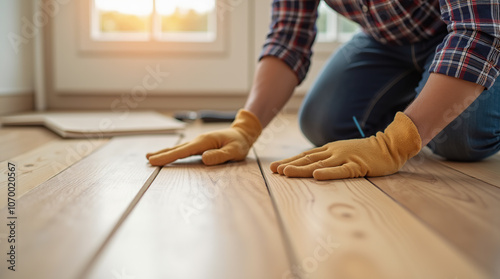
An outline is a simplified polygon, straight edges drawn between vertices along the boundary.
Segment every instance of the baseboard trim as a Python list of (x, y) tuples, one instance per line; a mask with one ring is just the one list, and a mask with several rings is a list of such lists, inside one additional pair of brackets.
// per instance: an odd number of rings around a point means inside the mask
[[(86, 96), (80, 95), (78, 96), (60, 95), (52, 99), (49, 103), (49, 110), (110, 110), (114, 111), (133, 110), (143, 110), (148, 109), (173, 111), (178, 110), (199, 110), (203, 109), (224, 110), (235, 110), (244, 106), (247, 96), (238, 95), (228, 96), (195, 96), (191, 95), (185, 96), (166, 96), (150, 95), (143, 99), (134, 98), (128, 94), (124, 94), (120, 96)], [(297, 111), (304, 96), (294, 95), (287, 104), (286, 110), (292, 112)]]
[(5, 115), (19, 112), (28, 111), (34, 111), (34, 96), (32, 92), (27, 93), (17, 94), (10, 94), (0, 95), (0, 115)]

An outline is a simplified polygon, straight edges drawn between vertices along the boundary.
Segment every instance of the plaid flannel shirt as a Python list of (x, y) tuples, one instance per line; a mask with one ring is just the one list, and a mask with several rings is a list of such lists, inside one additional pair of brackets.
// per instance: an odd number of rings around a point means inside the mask
[[(364, 31), (378, 41), (384, 44), (405, 45), (427, 40), (436, 34), (448, 31), (447, 35), (437, 48), (430, 71), (477, 83), (488, 88), (492, 85), (500, 73), (500, 5), (499, 0), (352, 0), (324, 0), (327, 4), (339, 13), (360, 24)], [(317, 16), (317, 8), (320, 0), (274, 0), (272, 6), (272, 23), (260, 57), (274, 56), (285, 62), (296, 74), (300, 83), (304, 79), (308, 70), (312, 53), (311, 48), (316, 35), (315, 23)]]

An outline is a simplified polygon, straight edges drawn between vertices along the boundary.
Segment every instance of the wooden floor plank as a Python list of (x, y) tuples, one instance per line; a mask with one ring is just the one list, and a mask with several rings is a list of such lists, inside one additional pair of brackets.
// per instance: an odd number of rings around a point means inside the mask
[[(229, 278), (278, 278), (289, 267), (278, 224), (268, 192), (254, 156), (251, 153), (247, 161), (208, 167), (203, 165), (199, 157), (182, 160), (163, 168), (130, 216), (110, 242), (87, 275), (87, 278), (111, 278), (117, 274), (129, 278), (188, 278), (192, 279)], [(202, 132), (228, 125), (207, 125), (203, 127), (191, 126), (186, 133), (187, 140)]]
[(0, 132), (0, 162), (20, 155), (45, 144), (51, 141), (60, 139), (60, 137), (45, 128), (39, 127), (1, 127)]
[[(18, 269), (14, 274), (7, 270), (5, 260), (0, 265), (0, 278), (76, 278), (100, 248), (125, 215), (132, 207), (158, 172), (159, 168), (150, 166), (144, 156), (150, 150), (174, 145), (178, 140), (178, 136), (149, 136), (116, 138), (100, 149), (67, 169), (58, 175), (59, 179), (51, 179), (37, 187), (17, 201), (16, 209), (17, 221), (19, 225), (15, 235), (19, 241), (16, 247), (18, 256)], [(6, 242), (2, 238), (1, 251), (6, 251)], [(0, 216), (7, 216), (7, 211), (3, 209)], [(6, 226), (2, 226), (0, 232), (5, 234)]]
[[(444, 160), (437, 156), (433, 156), (433, 158), (436, 158), (440, 163), (465, 174), (483, 181), (500, 188), (500, 153), (497, 154), (478, 162), (456, 162)], [(431, 154), (431, 150), (426, 150), (425, 154)]]
[[(42, 183), (46, 181), (93, 152), (107, 142), (107, 139), (71, 140), (64, 140), (58, 138), (28, 152), (8, 159), (0, 163), (1, 166), (7, 166), (8, 161), (16, 165), (17, 184), (16, 191), (16, 199), (18, 199)], [(7, 197), (7, 179), (0, 181), (0, 197)], [(7, 203), (7, 199), (0, 199), (0, 209), (5, 207)], [(2, 172), (3, 177), (7, 178), (8, 169), (5, 167)]]
[[(443, 165), (434, 159), (424, 154), (421, 154), (405, 165), (399, 173), (391, 176), (369, 179), (378, 187), (438, 232), (447, 240), (454, 244), (465, 254), (469, 256), (478, 264), (493, 278), (500, 277), (500, 218), (500, 189), (490, 184), (461, 173)], [(475, 164), (468, 164), (471, 168)]]
[[(265, 174), (270, 192), (286, 230), (290, 245), (294, 252), (293, 268), (281, 278), (293, 278), (292, 274), (301, 274), (303, 278), (339, 278), (343, 279), (376, 278), (486, 278), (485, 274), (456, 249), (418, 219), (365, 179), (355, 179), (319, 182), (312, 179), (289, 179), (271, 172), (268, 167), (272, 161), (295, 155), (300, 152), (309, 149), (309, 145), (300, 134), (296, 123), (288, 118), (278, 118), (269, 127), (264, 141), (257, 144), (257, 153)], [(401, 187), (406, 186), (395, 183)]]

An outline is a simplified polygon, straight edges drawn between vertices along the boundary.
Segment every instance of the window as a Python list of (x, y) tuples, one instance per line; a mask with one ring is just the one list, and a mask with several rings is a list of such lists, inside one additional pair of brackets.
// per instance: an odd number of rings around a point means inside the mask
[(319, 15), (317, 21), (317, 27), (318, 31), (317, 40), (319, 43), (338, 42), (346, 42), (357, 32), (359, 28), (358, 24), (351, 21), (333, 11), (325, 2), (321, 1), (318, 10)]
[(222, 38), (223, 34), (222, 22), (217, 16), (218, 0), (84, 0), (82, 25), (82, 49), (97, 51), (102, 50), (125, 51), (170, 51), (183, 52), (187, 51), (208, 52), (215, 51), (220, 52), (223, 48)]
[(170, 41), (214, 41), (216, 35), (215, 0), (93, 0), (92, 17), (92, 38), (96, 40), (147, 40)]

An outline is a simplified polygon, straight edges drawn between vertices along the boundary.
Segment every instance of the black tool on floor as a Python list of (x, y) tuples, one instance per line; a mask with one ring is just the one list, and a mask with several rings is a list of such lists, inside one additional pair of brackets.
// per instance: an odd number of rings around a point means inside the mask
[(197, 119), (201, 119), (204, 123), (227, 122), (232, 122), (235, 118), (237, 111), (227, 111), (205, 110), (201, 110), (197, 112), (193, 111), (180, 111), (174, 114), (174, 117), (179, 120), (186, 122), (191, 122)]

